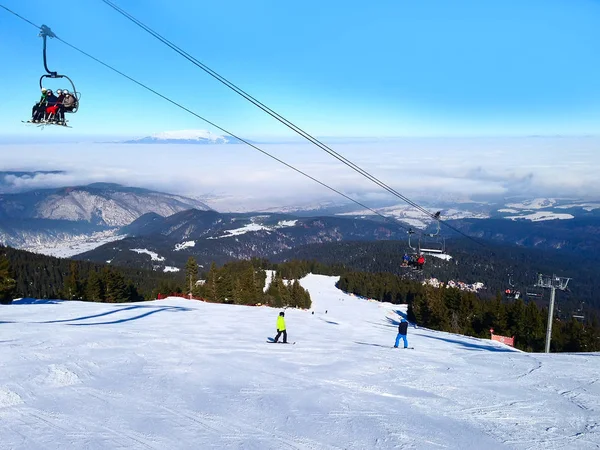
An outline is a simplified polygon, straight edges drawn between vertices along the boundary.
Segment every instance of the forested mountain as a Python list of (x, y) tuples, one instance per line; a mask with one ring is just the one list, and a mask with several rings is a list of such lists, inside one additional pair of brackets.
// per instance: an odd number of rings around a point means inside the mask
[(586, 254), (590, 258), (600, 261), (600, 208), (578, 217), (566, 220), (551, 220), (534, 222), (527, 220), (486, 219), (464, 219), (449, 222), (454, 226), (468, 235), (485, 240), (522, 247), (552, 250), (562, 253)]
[[(516, 288), (522, 292), (539, 293), (534, 287), (538, 272), (573, 278), (569, 285), (569, 292), (561, 292), (557, 294), (558, 308), (567, 311), (577, 310), (584, 301), (587, 307), (600, 309), (600, 280), (598, 276), (598, 266), (595, 261), (596, 255), (561, 253), (555, 251), (524, 248), (495, 244), (487, 242), (483, 245), (479, 245), (470, 240), (448, 240), (447, 249), (452, 258), (448, 261), (429, 255), (422, 273), (416, 273), (410, 269), (401, 267), (403, 254), (410, 250), (404, 241), (352, 242), (340, 242), (306, 246), (284, 252), (273, 257), (273, 261), (308, 260), (313, 259), (324, 264), (342, 266), (348, 269), (372, 272), (388, 272), (414, 279), (437, 278), (442, 281), (457, 280), (469, 283), (483, 282), (487, 288), (482, 295), (492, 297), (508, 288), (509, 273)], [(547, 291), (541, 300), (547, 302), (548, 296)]]
[(207, 267), (213, 262), (220, 264), (231, 261), (254, 258), (268, 258), (289, 249), (308, 244), (353, 240), (401, 239), (407, 234), (402, 225), (367, 219), (357, 220), (345, 217), (323, 217), (301, 218), (280, 214), (225, 214), (212, 211), (188, 210), (164, 218), (154, 213), (145, 215), (121, 230), (130, 237), (119, 241), (106, 244), (91, 251), (77, 255), (78, 259), (100, 262), (109, 261), (114, 264), (162, 270), (167, 266), (182, 268), (190, 255), (202, 266)]

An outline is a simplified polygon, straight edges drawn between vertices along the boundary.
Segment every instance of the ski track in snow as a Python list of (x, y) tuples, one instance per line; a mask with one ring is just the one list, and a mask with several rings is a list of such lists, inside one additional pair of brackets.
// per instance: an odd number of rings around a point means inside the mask
[(286, 310), (289, 338), (296, 346), (267, 345), (264, 338), (273, 335), (278, 309), (221, 305), (178, 299), (130, 304), (102, 304), (78, 302), (20, 303), (0, 307), (3, 321), (0, 325), (2, 352), (0, 360), (0, 447), (10, 449), (212, 449), (440, 449), (600, 449), (600, 359), (598, 354), (525, 354), (495, 342), (418, 328), (409, 327), (409, 343), (415, 350), (392, 349), (397, 323), (406, 306), (381, 303), (346, 295), (334, 287), (335, 277), (310, 275), (300, 282), (312, 294), (314, 311)]

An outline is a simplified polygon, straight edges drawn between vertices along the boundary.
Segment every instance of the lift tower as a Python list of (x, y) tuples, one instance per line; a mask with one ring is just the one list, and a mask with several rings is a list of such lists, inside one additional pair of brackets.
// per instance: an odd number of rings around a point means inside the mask
[(555, 297), (557, 289), (564, 291), (567, 287), (570, 278), (560, 277), (554, 275), (550, 276), (539, 273), (538, 276), (538, 280), (535, 286), (542, 288), (549, 288), (551, 292), (548, 317), (545, 346), (545, 353), (550, 353), (550, 347), (552, 327)]

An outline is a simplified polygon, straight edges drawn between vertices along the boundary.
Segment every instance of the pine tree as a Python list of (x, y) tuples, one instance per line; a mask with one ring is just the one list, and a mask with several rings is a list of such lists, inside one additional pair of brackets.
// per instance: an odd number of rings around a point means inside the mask
[(261, 302), (262, 292), (259, 291), (257, 284), (257, 278), (254, 267), (250, 266), (237, 278), (237, 286), (238, 292), (235, 293), (237, 303), (247, 305), (251, 305)]
[(206, 296), (207, 300), (212, 301), (217, 301), (217, 281), (219, 276), (219, 272), (215, 263), (213, 262), (208, 272), (205, 287)]
[(270, 298), (271, 306), (276, 307), (283, 307), (288, 305), (289, 293), (287, 287), (283, 281), (281, 274), (278, 271), (274, 276), (268, 289), (267, 294)]
[(187, 286), (189, 286), (188, 291), (191, 294), (193, 294), (194, 288), (198, 279), (198, 265), (195, 259), (191, 255), (187, 261), (185, 268)]
[(89, 274), (88, 279), (86, 285), (86, 298), (87, 300), (100, 302), (105, 300), (104, 287), (101, 279), (98, 274), (95, 270), (91, 270)]
[(0, 303), (8, 303), (12, 300), (12, 296), (16, 286), (16, 281), (11, 275), (9, 262), (7, 258), (3, 256), (0, 256)]
[(235, 301), (234, 296), (234, 288), (235, 286), (233, 278), (229, 270), (223, 268), (219, 271), (219, 275), (217, 279), (216, 290), (216, 298), (218, 302), (232, 303)]
[(513, 302), (508, 311), (507, 318), (507, 322), (508, 334), (515, 337), (515, 343), (519, 343), (523, 337), (526, 318), (525, 315), (525, 305), (522, 299), (518, 299)]
[(68, 300), (78, 300), (82, 299), (83, 295), (83, 289), (79, 274), (79, 269), (77, 263), (73, 261), (70, 263), (69, 270), (69, 274), (64, 283), (63, 292), (64, 297)]
[(304, 309), (309, 309), (311, 305), (311, 301), (310, 296), (306, 290), (301, 286), (298, 280), (294, 280), (292, 284), (291, 289), (290, 301), (292, 306)]
[(525, 350), (530, 351), (542, 351), (544, 348), (545, 328), (544, 326), (543, 311), (540, 311), (534, 302), (529, 302), (525, 310), (525, 322), (523, 332)]
[(106, 271), (106, 278), (105, 282), (106, 288), (106, 299), (108, 302), (115, 303), (126, 302), (130, 300), (130, 291), (128, 286), (122, 274), (118, 272), (113, 270)]

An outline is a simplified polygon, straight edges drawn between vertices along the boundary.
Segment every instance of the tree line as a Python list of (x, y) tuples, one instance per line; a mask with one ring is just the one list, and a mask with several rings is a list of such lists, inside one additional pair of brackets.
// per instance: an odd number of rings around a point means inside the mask
[(5, 302), (13, 298), (63, 299), (120, 302), (148, 300), (152, 298), (153, 291), (160, 283), (175, 282), (182, 277), (172, 273), (165, 274), (153, 271), (131, 269), (104, 264), (97, 264), (85, 261), (79, 261), (52, 257), (0, 246), (0, 296)]
[[(402, 258), (405, 252), (410, 251), (404, 241), (379, 241), (369, 242), (347, 241), (308, 245), (287, 251), (273, 257), (274, 262), (292, 262), (296, 260), (311, 260), (316, 266), (320, 264), (336, 269), (336, 276), (349, 271), (359, 271), (375, 273), (388, 272), (410, 279), (434, 277), (442, 281), (459, 280), (468, 283), (483, 282), (487, 289), (479, 295), (492, 299), (499, 293), (509, 287), (509, 273), (515, 289), (519, 290), (524, 296), (537, 280), (537, 273), (554, 274), (573, 278), (569, 286), (569, 292), (560, 292), (560, 310), (557, 314), (565, 320), (585, 302), (586, 314), (594, 312), (600, 313), (600, 279), (597, 275), (597, 256), (585, 254), (576, 255), (529, 248), (524, 248), (488, 242), (484, 248), (469, 240), (461, 239), (448, 239), (446, 243), (446, 248), (453, 258), (448, 261), (427, 255), (423, 273), (418, 276), (411, 270), (402, 267)], [(547, 304), (547, 293), (543, 302)]]
[(187, 262), (185, 271), (187, 284), (191, 287), (192, 294), (212, 302), (252, 305), (260, 304), (278, 308), (285, 307), (295, 307), (309, 310), (311, 306), (310, 294), (300, 284), (297, 277), (290, 277), (280, 272), (276, 272), (266, 290), (266, 261), (258, 259), (226, 263), (220, 269), (214, 262), (206, 273), (199, 274), (198, 266), (194, 258), (190, 257)]
[[(352, 271), (341, 276), (336, 286), (342, 290), (366, 297), (395, 304), (408, 304), (408, 319), (422, 326), (432, 329), (481, 338), (490, 338), (490, 328), (496, 334), (515, 337), (515, 347), (528, 352), (539, 352), (544, 350), (545, 336), (548, 312), (546, 308), (541, 308), (533, 301), (525, 303), (522, 299), (514, 300), (506, 300), (499, 294), (491, 299), (481, 298), (475, 293), (447, 287), (438, 288), (388, 273), (369, 273)], [(564, 320), (554, 317), (551, 350), (555, 352), (588, 352), (600, 350), (600, 320), (594, 314), (584, 324), (573, 318)]]

